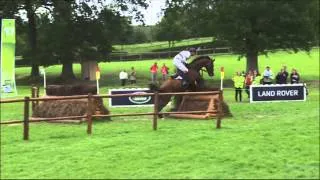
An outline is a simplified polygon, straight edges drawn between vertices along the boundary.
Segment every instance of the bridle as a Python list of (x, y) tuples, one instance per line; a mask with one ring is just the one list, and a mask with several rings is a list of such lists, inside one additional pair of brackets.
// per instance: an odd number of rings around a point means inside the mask
[(204, 67), (200, 69), (201, 73), (201, 76), (203, 76), (203, 72), (208, 72), (205, 67), (208, 67), (206, 66), (210, 65), (211, 62), (213, 66), (213, 62), (216, 60), (214, 59), (210, 61), (204, 66)]

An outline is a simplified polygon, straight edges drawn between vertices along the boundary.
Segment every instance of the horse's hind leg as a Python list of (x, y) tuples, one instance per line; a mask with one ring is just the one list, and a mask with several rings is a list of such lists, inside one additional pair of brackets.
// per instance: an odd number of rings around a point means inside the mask
[(174, 101), (173, 99), (174, 103), (173, 101), (174, 105), (174, 107), (170, 110), (173, 111), (177, 111), (182, 101), (183, 96), (181, 95), (178, 95), (174, 96)]

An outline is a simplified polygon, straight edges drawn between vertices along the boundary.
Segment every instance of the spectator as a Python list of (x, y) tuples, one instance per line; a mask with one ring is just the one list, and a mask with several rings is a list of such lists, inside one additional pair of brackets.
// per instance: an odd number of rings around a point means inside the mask
[(263, 73), (263, 84), (272, 84), (273, 74), (269, 66), (268, 65)]
[(298, 73), (296, 69), (292, 69), (292, 73), (290, 74), (290, 78), (291, 84), (295, 84), (299, 83), (300, 79), (300, 75)]
[(169, 71), (169, 69), (164, 63), (161, 69), (162, 76), (162, 80), (165, 81), (167, 78)]
[(284, 69), (280, 69), (282, 70), (277, 74), (276, 79), (276, 84), (286, 84), (287, 77), (285, 73)]
[(287, 71), (287, 66), (283, 66), (284, 73), (286, 77), (285, 82), (285, 84), (287, 84), (287, 80), (289, 76), (289, 73)]
[(151, 73), (151, 77), (152, 83), (155, 83), (157, 81), (157, 77), (158, 67), (156, 61), (150, 68)]
[(237, 72), (235, 76), (231, 79), (234, 81), (235, 93), (235, 99), (238, 103), (238, 95), (239, 97), (240, 103), (242, 100), (242, 91), (244, 83), (245, 78), (242, 76), (240, 72)]
[(128, 78), (128, 73), (124, 70), (122, 70), (119, 75), (119, 78), (121, 82), (121, 85), (124, 86), (126, 85), (126, 82)]
[(245, 90), (248, 96), (249, 99), (250, 97), (250, 86), (252, 85), (253, 79), (253, 74), (252, 70), (249, 70), (247, 74), (246, 73), (245, 82), (245, 87), (246, 85)]
[(262, 79), (263, 79), (259, 73), (255, 70), (253, 72), (253, 80), (252, 85), (257, 85), (261, 84)]
[(136, 72), (134, 68), (135, 67), (131, 67), (131, 71), (129, 79), (130, 79), (130, 83), (133, 84), (137, 83), (136, 82)]

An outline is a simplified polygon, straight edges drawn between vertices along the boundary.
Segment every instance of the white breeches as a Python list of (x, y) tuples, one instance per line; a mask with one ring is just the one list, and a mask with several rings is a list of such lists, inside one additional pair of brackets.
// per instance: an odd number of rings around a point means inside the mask
[(173, 62), (174, 65), (180, 70), (184, 72), (184, 71), (188, 72), (188, 68), (181, 62), (182, 61), (178, 59), (174, 59)]

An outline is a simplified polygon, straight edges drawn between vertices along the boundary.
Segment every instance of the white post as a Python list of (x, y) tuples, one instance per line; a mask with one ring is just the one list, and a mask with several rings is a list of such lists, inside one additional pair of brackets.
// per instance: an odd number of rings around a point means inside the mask
[(99, 93), (99, 81), (100, 80), (96, 79), (97, 92), (97, 96)]
[(40, 68), (40, 73), (43, 75), (44, 79), (44, 83), (43, 81), (44, 87), (44, 95), (46, 95), (46, 76), (45, 69), (44, 68)]
[(96, 74), (95, 72), (96, 78), (96, 84), (97, 90), (97, 94), (99, 94), (99, 84), (100, 74), (100, 70), (98, 66), (96, 68)]
[(224, 74), (225, 76), (224, 71), (224, 67), (221, 67), (220, 70), (220, 77), (221, 81), (220, 85), (221, 84), (220, 89), (222, 92), (223, 88), (223, 84)]
[(46, 95), (46, 73), (44, 71), (44, 95)]

